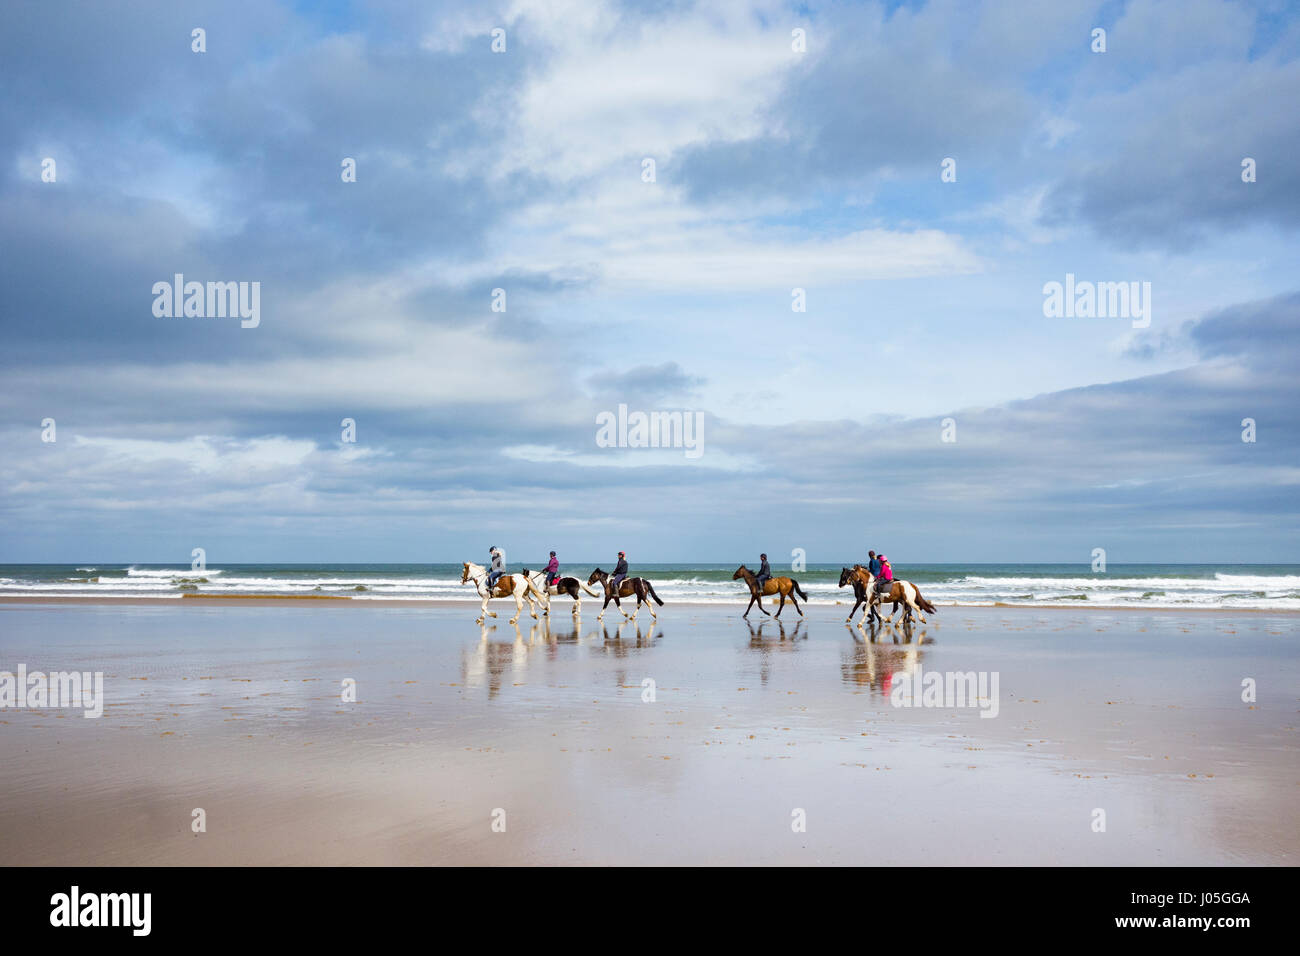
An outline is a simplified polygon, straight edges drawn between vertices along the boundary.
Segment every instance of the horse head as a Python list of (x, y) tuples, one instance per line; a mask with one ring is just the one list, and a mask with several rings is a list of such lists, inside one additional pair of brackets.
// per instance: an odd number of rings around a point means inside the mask
[(461, 584), (467, 583), (469, 579), (471, 564), (470, 562), (463, 562), (463, 568)]
[(735, 572), (733, 575), (733, 580), (741, 579), (745, 577), (750, 573), (746, 566), (743, 563)]
[(843, 567), (838, 586), (843, 588), (851, 582), (853, 575), (852, 571), (848, 567)]
[(607, 577), (606, 573), (601, 569), (598, 566), (591, 574), (588, 579), (587, 584), (589, 585), (593, 584), (599, 580), (602, 581)]

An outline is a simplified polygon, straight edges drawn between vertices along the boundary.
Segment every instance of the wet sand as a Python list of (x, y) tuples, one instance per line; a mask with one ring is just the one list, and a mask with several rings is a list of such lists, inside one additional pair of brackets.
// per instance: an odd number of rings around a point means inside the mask
[[(0, 669), (104, 671), (105, 716), (88, 720), (75, 710), (0, 709), (0, 844), (5, 864), (1086, 864), (1295, 864), (1300, 861), (1300, 759), (1296, 734), (1300, 671), (1295, 615), (941, 607), (936, 625), (871, 633), (843, 625), (847, 607), (814, 606), (803, 623), (745, 623), (736, 608), (679, 605), (661, 608), (659, 623), (597, 623), (590, 600), (578, 628), (557, 600), (554, 624), (506, 623), (509, 612), (480, 629), (472, 606), (398, 606), (376, 602), (6, 602), (0, 605)], [(978, 707), (894, 707), (889, 691), (920, 672), (997, 672), (998, 716), (982, 719)], [(1245, 678), (1258, 681), (1258, 701), (1241, 700)], [(343, 680), (356, 680), (357, 702), (340, 700)], [(206, 812), (206, 833), (190, 831), (195, 807)], [(646, 679), (654, 681), (655, 700), (642, 700)], [(1097, 809), (1105, 812), (1105, 832), (1094, 832)]]

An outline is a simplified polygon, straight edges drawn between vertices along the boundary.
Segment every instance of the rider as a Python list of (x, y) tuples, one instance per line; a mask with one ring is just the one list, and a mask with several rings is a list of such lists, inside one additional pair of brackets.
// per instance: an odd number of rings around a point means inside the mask
[(623, 580), (628, 576), (628, 564), (623, 551), (619, 551), (617, 564), (610, 579), (610, 587), (616, 594)]
[(869, 550), (869, 556), (868, 569), (873, 576), (878, 578), (881, 570), (881, 559), (876, 554), (875, 550)]
[(766, 553), (760, 555), (761, 565), (755, 577), (755, 583), (759, 594), (762, 594), (765, 583), (772, 577), (770, 566), (768, 560)]
[(555, 552), (553, 549), (550, 553), (550, 560), (545, 570), (546, 574), (546, 584), (549, 587), (555, 584), (559, 577), (559, 563)]
[(491, 567), (486, 579), (486, 586), (489, 591), (494, 587), (497, 581), (505, 572), (505, 568), (504, 557), (501, 551), (492, 545), (489, 550), (491, 557)]
[(887, 592), (892, 587), (893, 579), (893, 575), (892, 568), (886, 556), (882, 553), (879, 557), (880, 568), (877, 578), (875, 587), (878, 592), (883, 593)]

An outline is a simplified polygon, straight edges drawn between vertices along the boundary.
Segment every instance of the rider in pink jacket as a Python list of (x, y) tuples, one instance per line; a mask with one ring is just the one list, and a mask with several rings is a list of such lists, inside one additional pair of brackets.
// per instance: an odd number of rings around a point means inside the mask
[(557, 556), (555, 551), (550, 551), (550, 560), (545, 569), (546, 575), (546, 582), (548, 586), (553, 585), (559, 576), (559, 565)]
[(891, 566), (886, 556), (882, 554), (878, 557), (881, 563), (880, 573), (877, 575), (876, 588), (879, 591), (887, 591), (892, 585), (893, 575)]

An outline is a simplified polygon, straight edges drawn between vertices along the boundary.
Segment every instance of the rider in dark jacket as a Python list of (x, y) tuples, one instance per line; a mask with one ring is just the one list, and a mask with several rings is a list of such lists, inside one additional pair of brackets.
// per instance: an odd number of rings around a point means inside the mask
[(619, 551), (617, 563), (610, 581), (610, 586), (616, 593), (623, 580), (628, 576), (628, 564), (623, 551)]
[(767, 556), (765, 553), (760, 555), (761, 563), (759, 570), (755, 576), (755, 580), (758, 592), (761, 596), (765, 584), (772, 576), (770, 567)]

